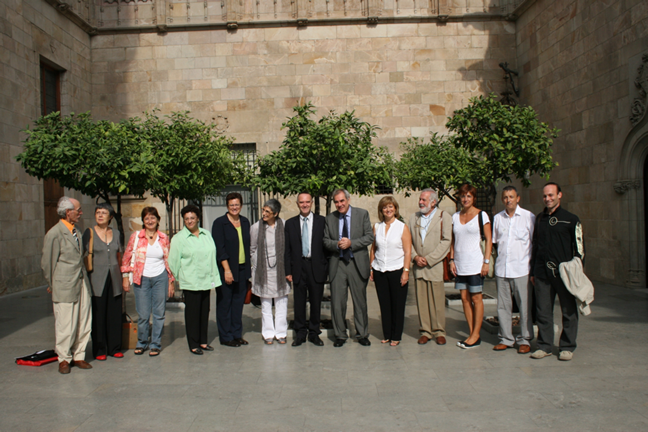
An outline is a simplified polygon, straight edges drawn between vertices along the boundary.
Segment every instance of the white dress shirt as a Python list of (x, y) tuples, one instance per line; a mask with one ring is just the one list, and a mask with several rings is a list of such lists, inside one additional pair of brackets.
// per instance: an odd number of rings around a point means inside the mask
[(422, 243), (424, 243), (427, 232), (428, 229), (433, 217), (437, 211), (437, 207), (435, 207), (428, 216), (426, 216), (421, 213), (421, 215), (419, 223), (420, 224), (419, 231), (421, 237)]
[(310, 258), (312, 253), (311, 248), (312, 250), (312, 242), (313, 222), (314, 218), (312, 213), (311, 211), (307, 217), (303, 217), (300, 212), (299, 218), (300, 230), (300, 234), (302, 233), (303, 229), (304, 220), (307, 219), (308, 221), (308, 237), (310, 242), (309, 247), (309, 252), (307, 258)]
[(493, 243), (497, 243), (498, 247), (498, 253), (495, 265), (495, 275), (499, 277), (508, 278), (516, 278), (528, 275), (530, 271), (530, 265), (535, 218), (534, 214), (522, 208), (518, 205), (512, 218), (507, 214), (505, 210), (495, 215), (493, 226)]

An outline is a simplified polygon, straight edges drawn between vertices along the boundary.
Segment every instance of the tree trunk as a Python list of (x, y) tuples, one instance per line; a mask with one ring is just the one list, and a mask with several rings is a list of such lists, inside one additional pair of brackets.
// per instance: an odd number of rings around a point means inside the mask
[(115, 214), (115, 218), (119, 232), (120, 232), (120, 241), (122, 245), (124, 245), (125, 237), (125, 235), (121, 210), (121, 194), (117, 194), (117, 210)]
[(320, 196), (318, 195), (312, 195), (315, 201), (315, 209), (314, 213), (318, 215), (320, 215)]
[(326, 197), (326, 212), (327, 216), (331, 211), (331, 207), (332, 197), (329, 193)]
[(169, 238), (170, 240), (174, 232), (174, 227), (172, 215), (174, 202), (174, 198), (172, 197), (167, 197), (166, 202), (165, 200), (165, 205), (167, 213), (167, 218), (168, 232)]

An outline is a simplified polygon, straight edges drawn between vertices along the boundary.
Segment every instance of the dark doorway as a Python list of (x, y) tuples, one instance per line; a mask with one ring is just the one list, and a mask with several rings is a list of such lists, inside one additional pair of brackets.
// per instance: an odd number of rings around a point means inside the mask
[(643, 175), (644, 207), (643, 211), (644, 217), (644, 228), (645, 258), (644, 263), (645, 269), (645, 274), (648, 275), (648, 189), (648, 156), (644, 162)]

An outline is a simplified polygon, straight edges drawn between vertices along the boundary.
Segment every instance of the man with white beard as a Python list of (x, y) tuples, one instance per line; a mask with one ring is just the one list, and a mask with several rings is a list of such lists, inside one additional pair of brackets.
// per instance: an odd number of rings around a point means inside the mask
[(449, 252), (452, 235), (452, 215), (437, 208), (438, 198), (437, 192), (429, 188), (423, 190), (420, 195), (419, 202), (420, 211), (411, 216), (409, 223), (410, 230), (412, 234), (412, 247), (413, 275), (415, 279), (416, 295), (420, 324), (420, 333), (419, 344), (425, 344), (434, 337), (438, 345), (446, 345), (445, 318), (445, 293), (443, 271), (443, 260)]

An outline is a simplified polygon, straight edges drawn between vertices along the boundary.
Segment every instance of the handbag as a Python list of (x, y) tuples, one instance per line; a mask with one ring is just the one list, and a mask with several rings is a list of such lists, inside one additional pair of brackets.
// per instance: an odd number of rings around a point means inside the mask
[[(481, 238), (480, 242), (480, 246), (482, 253), (485, 258), (486, 242), (486, 238), (484, 234), (483, 221), (482, 217), (483, 211), (480, 211), (478, 220), (479, 222), (480, 234)], [(489, 267), (488, 274), (485, 276), (489, 278), (494, 278), (494, 272), (496, 256), (497, 255), (494, 247), (492, 245), (491, 250), (491, 254), (489, 262)]]
[(34, 366), (39, 366), (53, 362), (58, 360), (58, 356), (54, 350), (41, 350), (30, 355), (22, 357), (16, 358), (15, 361), (17, 365)]
[[(450, 270), (450, 251), (442, 261), (443, 271), (443, 282), (450, 282), (453, 278), (452, 272)], [(440, 233), (441, 241), (443, 238), (443, 211), (441, 211), (440, 216), (441, 218)]]
[(135, 349), (137, 345), (138, 339), (138, 330), (137, 323), (133, 321), (129, 314), (127, 313), (126, 308), (126, 293), (124, 293), (123, 300), (123, 305), (124, 311), (122, 315), (122, 349)]
[(87, 255), (84, 256), (84, 262), (87, 272), (91, 272), (93, 269), (93, 253), (94, 255), (93, 248), (93, 231), (95, 231), (91, 228), (87, 231), (89, 231), (90, 235), (88, 247), (88, 251)]
[[(135, 254), (137, 246), (137, 240), (140, 236), (138, 234), (135, 238), (133, 246), (131, 259), (130, 264), (130, 268), (134, 270), (135, 260)], [(132, 287), (133, 283), (133, 275), (134, 271), (129, 272), (129, 283)]]

